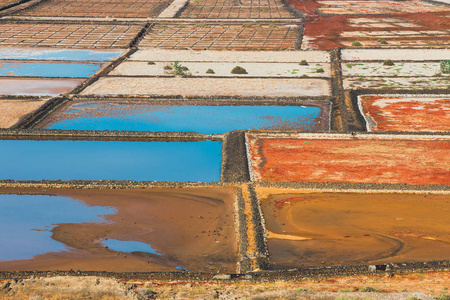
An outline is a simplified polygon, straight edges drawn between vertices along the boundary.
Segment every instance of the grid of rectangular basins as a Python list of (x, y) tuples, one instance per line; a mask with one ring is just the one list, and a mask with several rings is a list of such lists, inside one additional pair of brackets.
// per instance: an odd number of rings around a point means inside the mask
[(277, 0), (245, 1), (228, 1), (206, 0), (194, 0), (189, 2), (189, 4), (181, 15), (181, 18), (204, 18), (208, 19), (219, 18), (228, 19), (238, 18), (248, 19), (246, 18), (275, 19), (292, 18), (291, 13), (286, 8), (281, 1)]
[(178, 25), (163, 25), (155, 25), (150, 32), (139, 44), (140, 47), (153, 47), (175, 49), (185, 49), (187, 48), (199, 50), (205, 49), (218, 50), (276, 50), (293, 49), (297, 38), (297, 27), (292, 28), (287, 26), (264, 25), (256, 26), (252, 25), (248, 26), (244, 25), (219, 25), (209, 24), (186, 25), (182, 24)]
[(132, 39), (138, 34), (142, 27), (134, 25), (86, 25), (64, 24), (13, 24), (0, 24), (0, 46), (43, 47), (85, 48), (127, 48)]
[(44, 16), (67, 17), (126, 17), (130, 18), (147, 17), (156, 17), (166, 5), (165, 3), (169, 4), (172, 1), (156, 0), (120, 0), (122, 1), (110, 0), (91, 1), (89, 0), (50, 0), (18, 13), (18, 15), (29, 16)]

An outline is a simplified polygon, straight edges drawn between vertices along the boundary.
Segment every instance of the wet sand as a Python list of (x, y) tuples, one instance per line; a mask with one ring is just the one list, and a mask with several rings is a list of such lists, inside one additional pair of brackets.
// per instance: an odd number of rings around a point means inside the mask
[(298, 190), (285, 190), (262, 188), (258, 190), (269, 236), (268, 243), (272, 269), (285, 269), (309, 266), (325, 266), (355, 264), (377, 264), (393, 262), (441, 260), (450, 259), (450, 229), (448, 225), (448, 216), (450, 208), (450, 194), (374, 193), (331, 193), (310, 192)]
[[(0, 193), (23, 193), (65, 196), (80, 200), (91, 206), (108, 206), (116, 209), (118, 213), (104, 216), (106, 223), (59, 224), (52, 231), (52, 238), (63, 243), (69, 247), (70, 251), (54, 252), (36, 256), (32, 259), (0, 262), (0, 270), (5, 271), (38, 270), (71, 270), (124, 272), (159, 271), (178, 271), (174, 268), (178, 266), (191, 271), (220, 272), (235, 272), (237, 257), (237, 242), (235, 234), (233, 208), (235, 197), (235, 188), (204, 188), (109, 190), (86, 190), (58, 189), (42, 191), (38, 189), (1, 189)], [(116, 252), (101, 245), (103, 239), (114, 239), (126, 241), (137, 241), (151, 245), (160, 255), (141, 252)]]
[(8, 128), (18, 123), (22, 119), (29, 114), (33, 112), (46, 103), (46, 101), (26, 100), (0, 100), (0, 128)]

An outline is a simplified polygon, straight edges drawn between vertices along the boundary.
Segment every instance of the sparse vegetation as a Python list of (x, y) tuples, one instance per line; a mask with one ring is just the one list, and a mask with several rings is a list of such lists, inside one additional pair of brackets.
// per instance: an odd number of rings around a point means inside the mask
[(406, 300), (419, 300), (421, 299), (415, 296), (411, 296), (411, 297), (406, 298)]
[(308, 292), (311, 290), (307, 288), (300, 288), (302, 287), (294, 289), (299, 292)]
[(386, 59), (383, 63), (384, 66), (392, 66), (396, 64), (391, 60), (389, 58), (387, 61)]
[(248, 74), (246, 70), (243, 67), (237, 66), (233, 68), (231, 72), (231, 74)]
[(149, 60), (148, 65), (155, 65), (155, 62), (154, 61), (150, 61)]
[(316, 68), (316, 73), (324, 73), (324, 69), (322, 68), (318, 68), (317, 70)]
[(164, 70), (172, 70), (172, 66), (168, 65), (165, 65), (164, 68)]
[(440, 294), (437, 298), (437, 300), (450, 300), (450, 295), (446, 294)]
[(380, 290), (369, 286), (365, 287), (364, 287), (358, 290), (360, 292), (381, 292)]
[(445, 74), (450, 74), (450, 60), (443, 60), (445, 61), (441, 61), (440, 66), (441, 72)]
[(384, 45), (389, 43), (384, 39), (379, 39), (378, 41), (379, 43)]
[(357, 41), (354, 41), (352, 44), (352, 46), (356, 47), (363, 46), (361, 42)]
[(171, 65), (173, 71), (171, 72), (176, 76), (180, 76), (191, 75), (186, 72), (190, 70), (186, 67), (181, 65), (178, 60), (175, 60)]
[(305, 60), (303, 60), (298, 64), (304, 66), (308, 66), (309, 65), (307, 61)]
[(215, 74), (214, 70), (209, 68), (206, 72), (208, 74)]

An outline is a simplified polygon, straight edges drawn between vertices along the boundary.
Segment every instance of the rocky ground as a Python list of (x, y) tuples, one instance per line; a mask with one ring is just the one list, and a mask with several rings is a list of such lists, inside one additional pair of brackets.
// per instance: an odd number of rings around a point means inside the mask
[(0, 280), (0, 298), (5, 300), (20, 299), (34, 300), (73, 299), (173, 299), (342, 299), (406, 299), (410, 300), (419, 299), (431, 299), (446, 300), (450, 299), (448, 288), (450, 284), (450, 272), (446, 272), (397, 274), (391, 275), (356, 276), (336, 278), (308, 279), (297, 281), (254, 282), (248, 281), (199, 282), (173, 281), (145, 281), (105, 278), (89, 276), (85, 277), (63, 276), (40, 278), (31, 277), (24, 280)]

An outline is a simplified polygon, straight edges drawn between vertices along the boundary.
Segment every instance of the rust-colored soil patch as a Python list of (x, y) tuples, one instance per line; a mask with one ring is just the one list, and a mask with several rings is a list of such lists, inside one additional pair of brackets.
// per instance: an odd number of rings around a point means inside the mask
[(190, 24), (169, 25), (165, 24), (159, 24), (154, 26), (148, 35), (139, 43), (139, 47), (152, 47), (172, 49), (215, 50), (279, 50), (294, 49), (295, 43), (297, 39), (297, 27), (293, 27), (282, 25), (258, 25), (246, 24), (242, 25), (222, 24), (198, 24), (194, 25)]
[[(448, 217), (450, 198), (449, 194), (366, 193), (334, 193), (278, 191), (260, 199), (268, 231), (278, 235), (267, 236), (272, 268), (277, 269), (311, 266), (323, 266), (357, 264), (374, 264), (392, 262), (440, 260), (449, 259), (450, 247), (450, 231), (448, 225)], [(304, 240), (298, 240), (294, 237), (308, 238)]]
[[(36, 256), (32, 259), (0, 262), (0, 270), (71, 270), (128, 272), (133, 271), (175, 271), (177, 266), (193, 271), (218, 272), (235, 272), (237, 257), (237, 241), (235, 236), (233, 206), (235, 199), (235, 188), (181, 188), (183, 189), (89, 190), (53, 190), (47, 189), (44, 193), (40, 190), (2, 190), (1, 192), (42, 194), (64, 196), (80, 200), (91, 206), (106, 206), (115, 208), (118, 213), (105, 216), (107, 223), (66, 223), (60, 224), (52, 230), (52, 238), (68, 246), (71, 250), (56, 253), (52, 252)], [(149, 244), (161, 255), (139, 252), (116, 252), (101, 245), (103, 239), (115, 239), (123, 241), (136, 241)]]
[(0, 128), (8, 128), (16, 124), (23, 118), (37, 109), (46, 103), (46, 101), (26, 100), (0, 100)]
[[(385, 48), (396, 47), (425, 47), (445, 45), (450, 37), (449, 27), (450, 21), (448, 14), (448, 8), (444, 8), (447, 12), (438, 12), (443, 7), (438, 5), (438, 11), (432, 12), (416, 12), (422, 9), (418, 7), (398, 10), (394, 16), (387, 11), (380, 10), (380, 1), (374, 2), (373, 9), (379, 10), (380, 15), (372, 15), (366, 1), (360, 2), (362, 10), (358, 15), (349, 14), (329, 16), (324, 16), (317, 13), (321, 8), (331, 8), (331, 5), (326, 5), (314, 0), (301, 1), (295, 0), (287, 0), (290, 4), (307, 16), (307, 22), (304, 26), (302, 45), (302, 49), (315, 49), (328, 50), (338, 47), (351, 47), (357, 42), (364, 47), (381, 47)], [(345, 5), (350, 9), (359, 8), (357, 6), (335, 1), (335, 4)], [(409, 4), (405, 2), (396, 2), (397, 6), (404, 6)], [(388, 10), (395, 9), (395, 6), (388, 6)]]
[(50, 47), (73, 48), (128, 48), (131, 41), (141, 29), (141, 26), (129, 25), (100, 25), (54, 24), (48, 23), (42, 24), (4, 23), (0, 25), (0, 46), (5, 47)]
[(255, 181), (284, 182), (337, 182), (360, 183), (394, 183), (417, 184), (450, 184), (450, 160), (448, 154), (450, 147), (450, 140), (444, 137), (440, 139), (428, 138), (417, 139), (411, 138), (390, 138), (381, 136), (377, 137), (350, 137), (346, 136), (336, 137), (327, 136), (323, 137), (305, 136), (300, 135), (283, 138), (260, 138), (256, 135), (247, 135), (251, 157), (251, 168)]
[(367, 123), (367, 130), (373, 131), (450, 131), (450, 99), (444, 98), (440, 98), (400, 97), (390, 97), (371, 95), (359, 96), (359, 103)]

